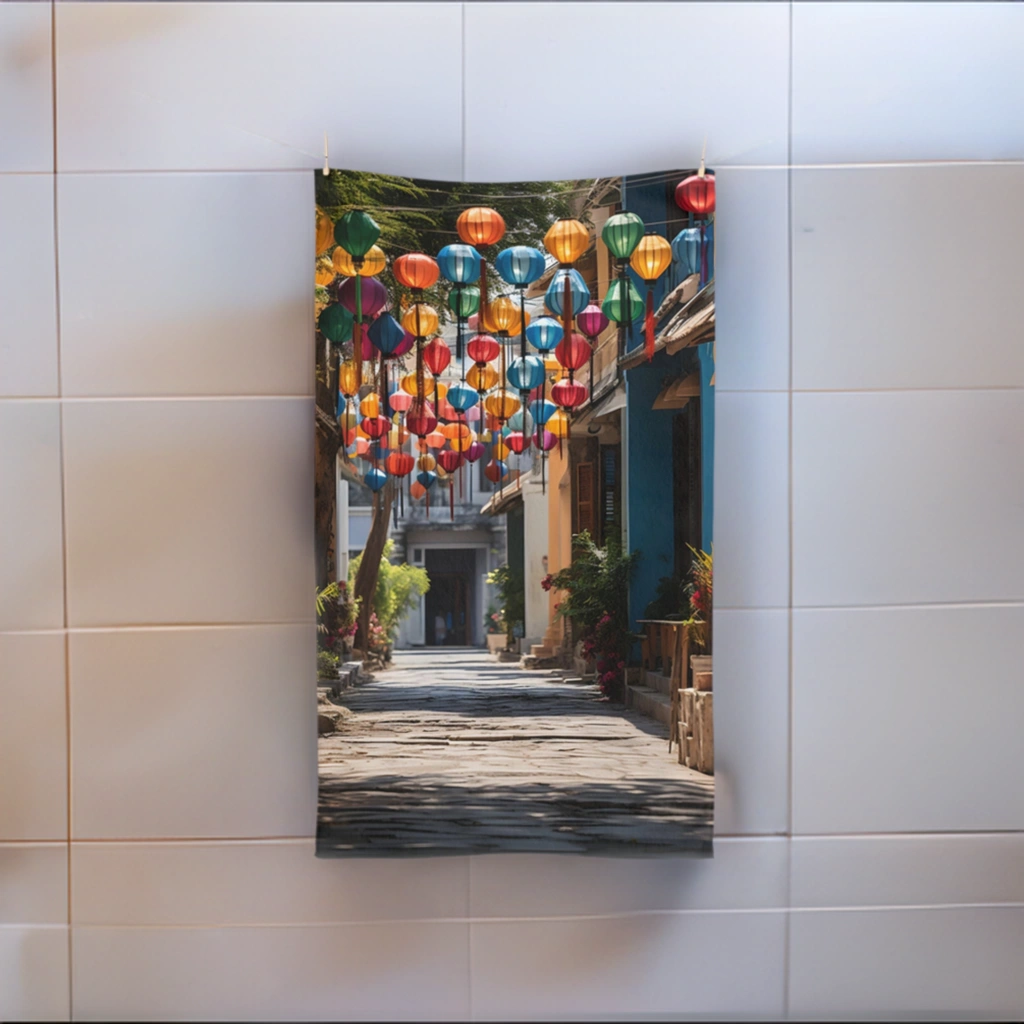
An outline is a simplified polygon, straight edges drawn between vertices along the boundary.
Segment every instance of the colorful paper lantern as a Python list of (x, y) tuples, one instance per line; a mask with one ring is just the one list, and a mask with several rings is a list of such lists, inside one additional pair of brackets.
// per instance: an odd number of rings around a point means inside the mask
[(370, 215), (360, 210), (350, 210), (335, 224), (334, 235), (335, 241), (355, 259), (362, 259), (376, 242), (380, 234), (380, 228)]
[(395, 356), (396, 352), (406, 335), (404, 328), (388, 313), (383, 313), (370, 324), (367, 334), (374, 347), (386, 357)]
[(367, 252), (358, 266), (352, 256), (340, 246), (336, 247), (332, 255), (332, 264), (334, 269), (338, 274), (348, 277), (360, 276), (372, 277), (382, 272), (386, 266), (386, 256), (381, 248), (374, 244)]
[(426, 373), (423, 378), (422, 395), (420, 395), (420, 390), (416, 374), (411, 372), (400, 379), (400, 387), (414, 397), (421, 397), (425, 398), (434, 394), (435, 390), (435, 382), (433, 377)]
[(325, 256), (321, 256), (316, 260), (315, 279), (315, 283), (319, 286), (326, 287), (334, 281), (336, 274), (331, 259)]
[(530, 446), (530, 438), (517, 430), (509, 433), (505, 439), (505, 442), (510, 451), (518, 455), (522, 454)]
[[(428, 452), (424, 451), (417, 460), (417, 468), (421, 471), (431, 471), (435, 470), (437, 463), (435, 457)], [(426, 447), (424, 443), (424, 449)]]
[[(612, 282), (602, 303), (602, 309), (611, 321), (621, 324), (630, 323), (642, 315), (644, 311), (644, 301), (629, 278), (621, 278)], [(628, 297), (628, 301), (623, 301), (623, 293)]]
[(447, 280), (456, 284), (469, 284), (478, 280), (480, 276), (481, 255), (472, 245), (457, 243), (443, 247), (438, 254), (437, 261), (440, 273)]
[(447, 301), (450, 310), (458, 318), (465, 319), (478, 312), (481, 300), (480, 289), (474, 285), (454, 287), (449, 293)]
[(375, 493), (379, 491), (387, 483), (387, 473), (378, 467), (375, 467), (368, 470), (364, 476), (364, 482), (369, 489)]
[(391, 425), (390, 420), (382, 416), (365, 417), (360, 425), (368, 437), (374, 440), (378, 440), (387, 434)]
[(576, 321), (581, 332), (589, 338), (593, 339), (600, 335), (609, 324), (609, 319), (599, 305), (590, 302), (577, 316)]
[(505, 221), (495, 209), (484, 207), (473, 207), (463, 211), (456, 220), (456, 229), (461, 240), (470, 246), (487, 246), (497, 243), (505, 233)]
[(447, 438), (436, 428), (426, 435), (424, 439), (429, 448), (440, 449), (445, 445)]
[(520, 406), (520, 400), (510, 392), (498, 391), (487, 396), (484, 400), (484, 409), (501, 421), (506, 421)]
[(435, 376), (439, 376), (448, 366), (451, 360), (451, 351), (441, 338), (434, 338), (423, 346), (423, 363)]
[(586, 386), (568, 379), (563, 379), (553, 385), (551, 394), (554, 402), (565, 409), (571, 410), (583, 404), (588, 396), (588, 390)]
[(401, 256), (394, 260), (392, 266), (392, 271), (396, 280), (401, 285), (417, 292), (432, 287), (437, 281), (440, 273), (438, 264), (434, 259), (424, 253), (409, 253)]
[(426, 338), (437, 333), (439, 326), (439, 319), (436, 310), (427, 303), (415, 303), (408, 308), (402, 317), (402, 326), (417, 338)]
[(536, 424), (542, 425), (546, 425), (550, 418), (557, 411), (557, 407), (551, 402), (544, 399), (536, 399), (530, 402), (528, 408), (531, 417)]
[(464, 454), (467, 461), (474, 463), (480, 459), (486, 452), (486, 447), (480, 440), (474, 440), (466, 450)]
[(526, 327), (526, 333), (527, 339), (537, 351), (545, 352), (553, 350), (561, 340), (564, 334), (563, 327), (554, 319), (549, 316), (539, 317)]
[(568, 338), (564, 338), (555, 349), (555, 356), (561, 366), (571, 371), (581, 369), (587, 362), (590, 357), (592, 350), (591, 346), (582, 335), (574, 332)]
[(612, 256), (619, 260), (628, 260), (644, 234), (645, 228), (644, 222), (637, 214), (630, 212), (620, 212), (609, 217), (602, 228), (601, 237)]
[(439, 452), (438, 459), (445, 472), (449, 474), (456, 472), (463, 462), (463, 456), (461, 452), (449, 449), (446, 449)]
[(359, 410), (364, 418), (374, 418), (378, 416), (380, 412), (380, 396), (375, 392), (371, 392), (359, 402)]
[(498, 383), (498, 372), (488, 364), (477, 363), (467, 371), (466, 378), (467, 384), (480, 394), (490, 391)]
[(334, 244), (334, 223), (326, 213), (317, 206), (316, 213), (316, 255), (318, 256), (324, 253)]
[(433, 486), (437, 479), (437, 475), (436, 472), (430, 471), (422, 471), (417, 475), (416, 482), (426, 490)]
[[(485, 364), (496, 360), (500, 353), (500, 345), (495, 339), (485, 334), (478, 334), (469, 341), (466, 351), (470, 358), (478, 364)], [(529, 327), (527, 331), (529, 337)]]
[(393, 352), (393, 357), (399, 358), (411, 351), (415, 343), (415, 338), (410, 332), (406, 331), (405, 332), (402, 340)]
[(715, 176), (704, 174), (702, 166), (700, 173), (687, 177), (676, 186), (675, 193), (675, 200), (678, 206), (685, 211), (693, 213), (697, 218), (705, 218), (716, 211)]
[(582, 312), (590, 302), (590, 291), (585, 281), (580, 273), (574, 269), (561, 268), (554, 275), (545, 294), (545, 305), (550, 312), (559, 317), (564, 316), (564, 306), (565, 282), (567, 276), (570, 284), (570, 292), (572, 303), (572, 315), (575, 316)]
[(437, 419), (429, 402), (422, 398), (415, 398), (405, 418), (406, 427), (414, 434), (423, 439), (437, 427)]
[(415, 465), (415, 461), (412, 455), (404, 452), (395, 451), (387, 457), (385, 464), (388, 472), (393, 476), (398, 477), (404, 477), (411, 473)]
[(671, 264), (672, 254), (670, 243), (663, 237), (654, 233), (643, 236), (630, 260), (630, 266), (647, 285), (646, 308), (644, 323), (645, 345), (646, 356), (649, 362), (653, 357), (655, 349), (655, 332), (653, 294), (653, 284)]
[(572, 264), (584, 254), (589, 245), (590, 238), (589, 229), (579, 221), (572, 219), (561, 219), (554, 222), (544, 236), (543, 243), (548, 252), (552, 254), (558, 262), (564, 266)]
[(538, 428), (532, 436), (533, 442), (537, 448), (544, 452), (552, 450), (558, 443), (558, 436), (554, 433), (546, 429)]
[(483, 325), (486, 331), (516, 333), (520, 330), (521, 321), (520, 310), (509, 296), (500, 296), (490, 302), (483, 312)]
[(418, 500), (424, 497), (428, 490), (417, 480), (410, 485), (410, 495), (413, 500)]
[(465, 412), (477, 404), (480, 398), (476, 390), (467, 383), (458, 382), (450, 387), (447, 394), (447, 399), (458, 412)]
[(340, 344), (351, 340), (354, 319), (350, 311), (340, 303), (332, 303), (321, 310), (317, 323), (318, 328), (328, 340), (335, 344)]
[(681, 230), (672, 241), (671, 246), (674, 257), (679, 266), (679, 279), (683, 280), (693, 274), (701, 272), (701, 254), (702, 250), (701, 231), (698, 227), (689, 227)]
[(522, 392), (528, 392), (539, 386), (544, 382), (545, 374), (543, 362), (539, 357), (530, 355), (513, 359), (507, 370), (506, 376), (510, 385), (516, 390)]
[(484, 473), (487, 479), (493, 483), (497, 483), (507, 475), (508, 470), (507, 465), (502, 461), (493, 459), (484, 467)]
[(522, 288), (538, 280), (544, 273), (546, 262), (544, 256), (538, 249), (529, 246), (517, 245), (505, 249), (499, 252), (495, 260), (495, 267), (500, 277), (508, 284)]
[(399, 388), (394, 391), (389, 397), (389, 403), (392, 410), (398, 413), (404, 413), (411, 407), (414, 397), (403, 389)]
[[(338, 301), (351, 313), (360, 315), (366, 320), (372, 320), (387, 304), (387, 292), (383, 284), (376, 278), (358, 276), (349, 278), (342, 282), (338, 290)], [(361, 300), (361, 308), (357, 305), (357, 300)]]

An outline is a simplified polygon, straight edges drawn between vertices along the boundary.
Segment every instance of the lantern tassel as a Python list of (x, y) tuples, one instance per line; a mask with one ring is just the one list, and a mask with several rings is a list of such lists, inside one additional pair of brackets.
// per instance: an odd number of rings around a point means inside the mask
[(707, 249), (705, 231), (705, 222), (703, 219), (700, 226), (701, 230), (701, 263), (700, 286), (702, 289), (708, 280)]
[(426, 518), (429, 522), (430, 516), (430, 492), (429, 487), (426, 491), (425, 499), (426, 505)]
[(450, 517), (451, 521), (454, 521), (454, 483), (450, 475), (449, 478), (450, 511)]
[(655, 329), (654, 318), (653, 289), (649, 287), (647, 291), (646, 301), (645, 330), (645, 344), (647, 361), (650, 362), (653, 358), (655, 350)]

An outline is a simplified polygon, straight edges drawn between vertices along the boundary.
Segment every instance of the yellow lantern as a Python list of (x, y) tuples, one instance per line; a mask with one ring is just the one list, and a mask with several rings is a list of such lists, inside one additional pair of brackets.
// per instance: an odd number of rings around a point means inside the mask
[(435, 387), (435, 382), (433, 376), (428, 373), (424, 373), (423, 389), (424, 394), (420, 396), (418, 392), (416, 373), (410, 373), (402, 378), (400, 384), (401, 389), (416, 397), (428, 397), (434, 393)]
[(452, 447), (455, 448), (455, 441), (469, 436), (471, 432), (470, 428), (464, 423), (455, 422), (441, 425), (438, 429), (446, 439), (452, 442)]
[(437, 466), (436, 459), (431, 454), (422, 454), (417, 461), (417, 466), (420, 471), (427, 471), (427, 472), (435, 470)]
[(375, 276), (385, 269), (386, 263), (386, 258), (382, 249), (374, 244), (367, 252), (363, 259), (362, 265), (357, 269), (350, 254), (342, 246), (337, 246), (332, 255), (332, 263), (336, 272), (347, 277), (361, 276), (366, 277)]
[(469, 449), (476, 439), (472, 431), (467, 426), (465, 435), (460, 434), (451, 438), (450, 443), (452, 450), (464, 453)]
[(331, 260), (324, 256), (317, 258), (316, 264), (315, 281), (317, 285), (325, 287), (333, 281), (336, 275)]
[(443, 481), (447, 479), (449, 475), (443, 468), (443, 467), (437, 464), (435, 471), (438, 481)]
[(549, 374), (557, 374), (561, 375), (563, 368), (556, 358), (548, 356), (545, 356), (544, 363), (545, 371)]
[(498, 380), (498, 372), (489, 365), (475, 365), (467, 371), (466, 380), (470, 387), (479, 392), (486, 392), (491, 390), (496, 384)]
[(335, 243), (334, 234), (334, 225), (330, 217), (325, 214), (320, 208), (316, 208), (316, 255), (318, 256), (326, 252)]
[(495, 457), (503, 460), (507, 458), (510, 452), (509, 447), (505, 444), (504, 440), (498, 440), (493, 449)]
[(484, 329), (493, 334), (499, 332), (520, 333), (520, 317), (518, 308), (511, 298), (504, 296), (500, 296), (489, 303), (483, 317)]
[(339, 392), (347, 397), (353, 397), (358, 391), (358, 383), (359, 369), (354, 361), (351, 360), (343, 362), (339, 369)]
[(506, 391), (501, 391), (493, 393), (485, 398), (484, 403), (486, 411), (500, 420), (508, 420), (519, 408), (521, 403), (518, 398)]
[(544, 425), (544, 428), (559, 438), (566, 438), (568, 435), (568, 417), (566, 413), (563, 409), (558, 409), (552, 414)]
[(367, 418), (375, 418), (379, 415), (380, 407), (380, 401), (378, 396), (375, 392), (371, 392), (361, 401), (359, 406), (361, 414)]
[(437, 404), (439, 404), (445, 400), (448, 390), (448, 386), (442, 382), (437, 381), (435, 387)]
[(672, 251), (670, 243), (663, 236), (656, 234), (646, 234), (640, 240), (630, 259), (630, 266), (644, 281), (650, 283), (657, 279), (670, 265), (672, 261)]
[(406, 331), (420, 338), (425, 338), (437, 333), (439, 325), (438, 314), (432, 306), (424, 303), (415, 303), (403, 314), (401, 322)]
[(408, 438), (408, 431), (400, 425), (396, 425), (389, 430), (388, 435), (388, 447), (394, 449), (401, 447)]
[(590, 238), (589, 229), (579, 221), (572, 219), (561, 219), (552, 224), (543, 238), (544, 247), (563, 265), (572, 264), (584, 254), (589, 246)]

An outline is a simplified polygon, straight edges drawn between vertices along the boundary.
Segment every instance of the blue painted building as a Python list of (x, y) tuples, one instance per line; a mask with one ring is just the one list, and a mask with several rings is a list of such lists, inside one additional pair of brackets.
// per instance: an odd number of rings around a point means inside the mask
[[(626, 545), (640, 554), (630, 591), (630, 614), (634, 630), (658, 591), (661, 578), (685, 576), (692, 557), (686, 545), (712, 551), (714, 462), (713, 267), (713, 229), (709, 225), (708, 284), (701, 290), (695, 278), (684, 284), (687, 276), (676, 260), (655, 284), (653, 294), (655, 309), (659, 311), (656, 333), (656, 354), (649, 363), (643, 355), (643, 320), (636, 320), (627, 335), (624, 368), (626, 403), (623, 418), (622, 443)], [(647, 228), (671, 240), (694, 221), (674, 203), (674, 187), (685, 173), (667, 176), (638, 176), (623, 178), (622, 208), (640, 215)], [(642, 296), (646, 294), (646, 284), (634, 274), (634, 282)]]

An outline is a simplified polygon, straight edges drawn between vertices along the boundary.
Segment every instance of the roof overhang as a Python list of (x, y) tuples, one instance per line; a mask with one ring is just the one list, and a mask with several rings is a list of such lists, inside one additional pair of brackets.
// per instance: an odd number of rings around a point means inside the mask
[(652, 410), (682, 409), (692, 397), (700, 397), (700, 374), (695, 371), (687, 376), (678, 378), (672, 381), (663, 388), (652, 405)]

